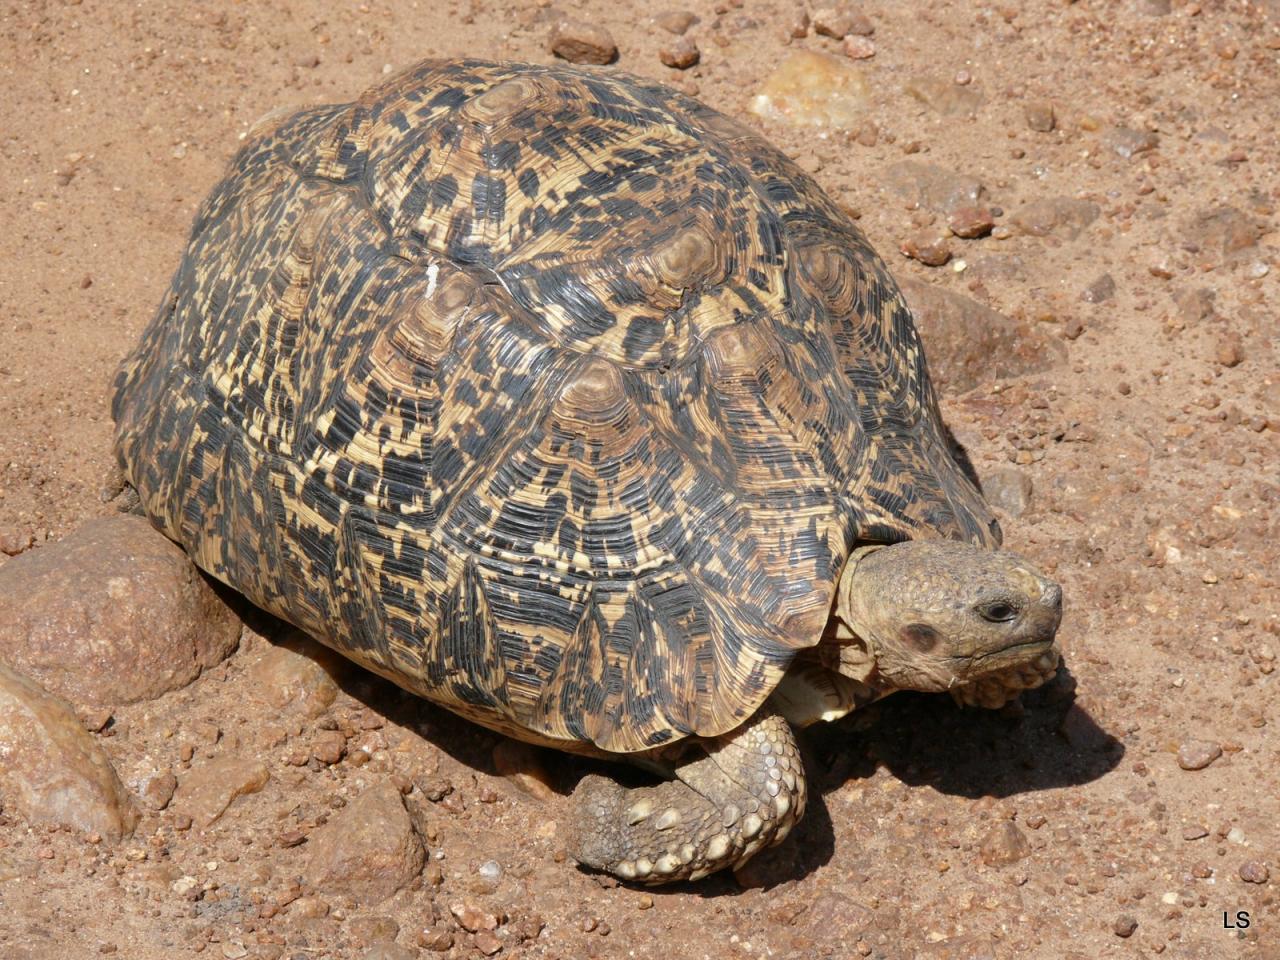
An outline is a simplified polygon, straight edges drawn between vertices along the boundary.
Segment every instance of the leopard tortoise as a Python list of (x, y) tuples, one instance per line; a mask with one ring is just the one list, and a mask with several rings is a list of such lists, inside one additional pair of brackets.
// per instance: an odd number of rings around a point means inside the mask
[(638, 764), (666, 778), (634, 789), (591, 775), (576, 789), (572, 852), (580, 863), (639, 883), (698, 878), (782, 841), (804, 810), (806, 783), (792, 728), (843, 714), (893, 690), (949, 691), (963, 702), (996, 708), (1056, 670), (1061, 590), (1022, 560), (999, 549), (1000, 529), (948, 449), (919, 337), (893, 280), (848, 216), (790, 161), (751, 130), (654, 82), (571, 67), (427, 61), (347, 104), (309, 109), (255, 130), (199, 213), (168, 295), (114, 383), (118, 458), (148, 517), (210, 574), (369, 669), (484, 726), (532, 743)]

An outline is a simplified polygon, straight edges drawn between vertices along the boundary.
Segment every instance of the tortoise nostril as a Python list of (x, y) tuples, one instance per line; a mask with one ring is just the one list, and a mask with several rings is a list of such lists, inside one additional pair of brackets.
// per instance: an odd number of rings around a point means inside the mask
[(1062, 591), (1060, 586), (1055, 583), (1050, 583), (1044, 590), (1042, 594), (1042, 603), (1051, 608), (1056, 609), (1060, 609), (1062, 602)]

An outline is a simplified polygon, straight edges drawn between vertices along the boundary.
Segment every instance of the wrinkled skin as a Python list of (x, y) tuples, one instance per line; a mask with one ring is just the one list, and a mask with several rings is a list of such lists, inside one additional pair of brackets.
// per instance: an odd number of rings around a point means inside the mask
[[(821, 643), (791, 669), (786, 699), (779, 695), (744, 725), (721, 737), (702, 742), (694, 757), (667, 768), (673, 778), (655, 787), (627, 789), (602, 776), (587, 777), (577, 789), (571, 848), (580, 863), (633, 882), (654, 884), (701, 877), (722, 868), (740, 866), (763, 847), (781, 842), (803, 813), (806, 793), (804, 773), (792, 728), (794, 724), (833, 718), (897, 690), (949, 692), (959, 703), (997, 708), (1053, 676), (1060, 660), (1055, 638), (1062, 614), (1062, 589), (1017, 555), (949, 541), (921, 541), (855, 550), (842, 574), (832, 620)], [(660, 756), (644, 765), (662, 767)], [(818, 707), (803, 701), (826, 698)]]

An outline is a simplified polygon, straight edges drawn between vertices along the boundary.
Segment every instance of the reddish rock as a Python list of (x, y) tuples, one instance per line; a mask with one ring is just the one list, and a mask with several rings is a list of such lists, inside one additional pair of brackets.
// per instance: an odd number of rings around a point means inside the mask
[(928, 266), (942, 266), (951, 259), (951, 250), (945, 233), (935, 229), (925, 229), (911, 236), (901, 244), (901, 251), (906, 255)]
[(1039, 372), (1066, 360), (1066, 346), (971, 299), (931, 284), (904, 277), (899, 284), (912, 311), (925, 346), (931, 375), (944, 392), (964, 392), (982, 383)]
[(74, 704), (96, 706), (152, 699), (187, 684), (236, 649), (241, 623), (181, 550), (138, 516), (123, 515), (89, 521), (62, 541), (23, 555), (0, 567), (0, 658)]
[(876, 44), (866, 36), (852, 35), (845, 38), (842, 43), (841, 48), (845, 55), (851, 59), (858, 60), (870, 59), (876, 55)]
[(319, 890), (349, 897), (360, 903), (373, 904), (386, 899), (410, 883), (421, 871), (426, 861), (426, 851), (403, 802), (400, 792), (390, 781), (382, 780), (369, 787), (314, 834), (309, 843), (311, 854), (305, 875), (311, 886)]
[(691, 37), (681, 36), (666, 44), (659, 50), (659, 59), (664, 65), (676, 69), (686, 69), (697, 64), (700, 59), (700, 51), (695, 41)]
[(653, 18), (654, 23), (662, 29), (672, 34), (679, 35), (685, 34), (688, 30), (698, 19), (694, 14), (686, 10), (671, 10), (656, 14)]
[(1223, 752), (1219, 743), (1202, 740), (1194, 739), (1185, 742), (1178, 747), (1177, 760), (1179, 765), (1182, 769), (1191, 771), (1203, 769), (1208, 766), (1221, 756)]
[(324, 713), (337, 697), (338, 687), (334, 678), (350, 669), (350, 662), (298, 631), (293, 631), (270, 647), (248, 670), (254, 685), (254, 691), (274, 707), (314, 718)]
[(0, 795), (6, 813), (13, 813), (30, 823), (63, 826), (115, 840), (132, 833), (139, 819), (133, 802), (104, 751), (82, 725), (69, 705), (41, 688), (36, 682), (0, 664)]
[(964, 239), (974, 239), (988, 235), (994, 227), (994, 216), (988, 207), (977, 205), (958, 207), (951, 212), (948, 218), (948, 227), (953, 234)]
[(549, 50), (556, 56), (574, 63), (602, 65), (613, 62), (617, 58), (618, 50), (616, 43), (608, 30), (598, 25), (578, 20), (561, 20), (553, 29), (549, 41)]
[(1259, 861), (1247, 861), (1240, 866), (1238, 874), (1243, 881), (1256, 884), (1266, 884), (1269, 878), (1269, 869), (1267, 865)]
[(270, 778), (269, 770), (263, 761), (232, 757), (212, 761), (194, 768), (181, 779), (174, 796), (174, 806), (178, 811), (187, 815), (198, 827), (207, 827), (219, 819), (236, 798), (261, 791)]
[(1003, 820), (994, 824), (980, 842), (980, 855), (983, 863), (989, 866), (1004, 866), (1017, 862), (1030, 854), (1031, 848), (1026, 836), (1016, 824), (1008, 820)]

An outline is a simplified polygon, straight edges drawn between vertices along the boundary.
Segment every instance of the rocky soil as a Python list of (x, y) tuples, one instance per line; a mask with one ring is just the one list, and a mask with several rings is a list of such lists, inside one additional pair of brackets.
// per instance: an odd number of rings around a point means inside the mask
[[(1280, 958), (1280, 706), (1276, 678), (1280, 565), (1280, 152), (1280, 3), (1167, 0), (802, 4), (784, 0), (726, 0), (633, 14), (610, 2), (184, 3), (9, 2), (0, 5), (0, 222), (0, 663), (0, 956), (14, 960), (94, 956), (322, 958), (501, 957)], [(1054, 572), (1066, 589), (1066, 670), (1018, 706), (987, 715), (929, 697), (900, 695), (803, 739), (815, 800), (792, 839), (735, 874), (668, 890), (635, 890), (576, 871), (562, 846), (568, 792), (591, 764), (515, 745), (405, 695), (207, 585), (180, 555), (112, 506), (108, 380), (161, 297), (196, 206), (252, 124), (272, 108), (343, 100), (421, 57), (466, 55), (544, 61), (558, 54), (667, 81), (765, 132), (857, 217), (916, 307), (950, 423), (1003, 517), (1008, 544)]]

